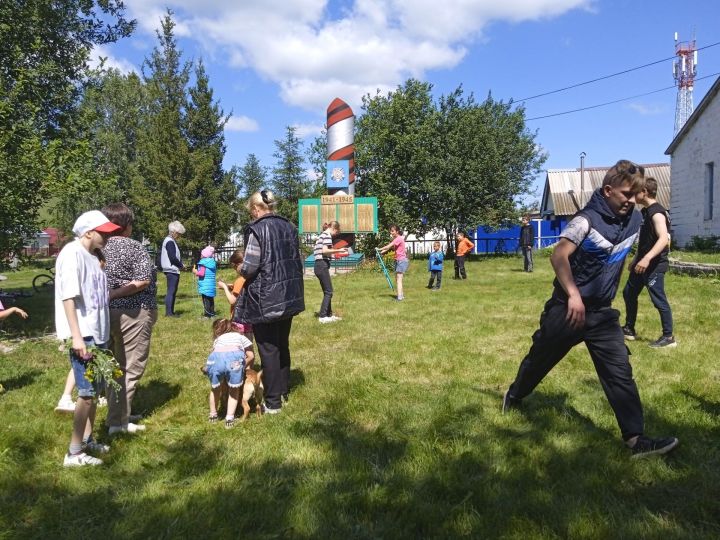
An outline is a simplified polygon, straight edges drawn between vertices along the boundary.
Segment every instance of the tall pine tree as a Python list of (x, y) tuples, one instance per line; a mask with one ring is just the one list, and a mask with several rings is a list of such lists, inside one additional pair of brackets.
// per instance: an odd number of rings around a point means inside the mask
[[(138, 170), (133, 182), (133, 204), (137, 213), (138, 223), (150, 238), (157, 241), (167, 235), (167, 224), (174, 220), (186, 221), (193, 213), (195, 193), (191, 186), (194, 174), (189, 145), (183, 132), (185, 111), (187, 106), (186, 87), (189, 79), (190, 65), (181, 61), (181, 52), (178, 48), (173, 31), (175, 24), (172, 19), (172, 12), (168, 11), (157, 34), (159, 42), (143, 65), (143, 75), (148, 101), (143, 125), (138, 134), (137, 162)], [(192, 231), (193, 235), (186, 235), (191, 238), (199, 231)]]
[[(261, 190), (267, 185), (267, 169), (261, 165), (259, 160), (256, 155), (252, 153), (248, 155), (246, 162), (243, 166), (237, 173), (239, 192), (240, 190), (240, 196), (246, 199), (252, 194)], [(249, 213), (243, 206), (240, 212), (240, 224), (244, 225), (252, 219)]]
[(276, 159), (276, 165), (273, 169), (272, 188), (278, 201), (278, 213), (289, 219), (292, 223), (297, 223), (298, 213), (298, 200), (305, 197), (309, 194), (310, 183), (304, 168), (304, 160), (302, 150), (303, 144), (296, 134), (296, 128), (292, 126), (287, 126), (284, 139), (274, 141), (277, 150), (272, 154)]
[(225, 241), (232, 227), (237, 221), (240, 204), (237, 199), (238, 191), (233, 171), (226, 173), (223, 169), (222, 162), (226, 151), (224, 133), (224, 127), (229, 117), (225, 116), (218, 103), (213, 100), (213, 94), (202, 60), (195, 68), (195, 85), (189, 89), (190, 98), (185, 119), (186, 135), (191, 155), (192, 178), (188, 188), (188, 195), (194, 199), (193, 214), (186, 219), (185, 224), (188, 229), (191, 242), (205, 244), (217, 244)]

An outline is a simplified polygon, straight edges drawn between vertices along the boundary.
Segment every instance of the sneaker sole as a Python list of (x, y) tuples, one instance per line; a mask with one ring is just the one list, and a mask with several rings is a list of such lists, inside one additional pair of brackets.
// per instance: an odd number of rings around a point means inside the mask
[(74, 414), (74, 407), (73, 409), (58, 407), (57, 406), (54, 410), (56, 413), (61, 414)]
[(661, 345), (649, 345), (650, 348), (657, 349), (662, 349), (673, 348), (677, 347), (677, 342), (675, 342), (670, 344), (659, 346)]
[(678, 446), (680, 440), (676, 438), (673, 443), (669, 444), (662, 448), (652, 451), (632, 455), (630, 459), (640, 459), (654, 455), (660, 455), (668, 453)]
[(632, 336), (624, 335), (624, 339), (628, 341), (635, 341), (636, 339), (636, 337)]

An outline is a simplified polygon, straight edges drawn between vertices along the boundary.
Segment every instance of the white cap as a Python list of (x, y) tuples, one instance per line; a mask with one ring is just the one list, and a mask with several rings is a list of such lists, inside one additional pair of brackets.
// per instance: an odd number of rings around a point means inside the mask
[(76, 237), (81, 237), (87, 232), (93, 230), (105, 233), (110, 233), (118, 231), (123, 228), (109, 221), (107, 217), (101, 212), (97, 210), (91, 210), (80, 215), (74, 224), (72, 230)]

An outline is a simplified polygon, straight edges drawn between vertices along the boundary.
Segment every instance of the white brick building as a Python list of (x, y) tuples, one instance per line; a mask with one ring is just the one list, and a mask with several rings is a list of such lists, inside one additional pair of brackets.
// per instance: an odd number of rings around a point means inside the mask
[(720, 170), (720, 83), (718, 78), (664, 153), (671, 155), (671, 191), (670, 212), (673, 240), (680, 246), (684, 246), (690, 241), (692, 236), (720, 235), (720, 183), (717, 176)]

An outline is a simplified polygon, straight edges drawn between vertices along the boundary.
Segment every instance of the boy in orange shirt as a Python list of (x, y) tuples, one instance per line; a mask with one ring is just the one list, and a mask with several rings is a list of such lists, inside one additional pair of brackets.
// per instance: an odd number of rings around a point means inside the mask
[(465, 268), (465, 258), (467, 254), (471, 252), (474, 247), (474, 243), (469, 240), (464, 232), (459, 231), (456, 236), (456, 254), (454, 266), (455, 271), (455, 275), (454, 279), (467, 279)]

